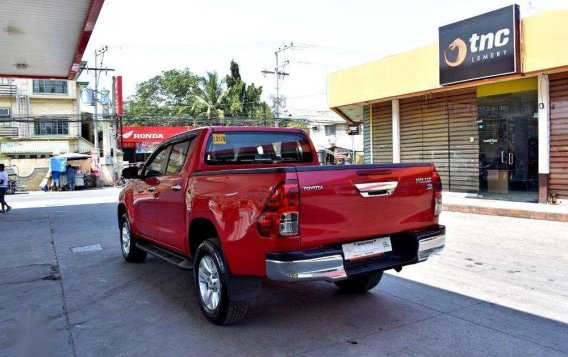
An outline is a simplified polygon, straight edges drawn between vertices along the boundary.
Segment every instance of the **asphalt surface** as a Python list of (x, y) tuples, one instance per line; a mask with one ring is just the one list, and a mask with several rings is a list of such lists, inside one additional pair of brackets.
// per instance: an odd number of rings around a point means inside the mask
[[(151, 257), (143, 264), (128, 264), (121, 258), (115, 210), (118, 191), (112, 188), (89, 191), (20, 194), (6, 197), (15, 210), (0, 217), (0, 356), (171, 356), (175, 355), (248, 356), (284, 355), (367, 356), (560, 356), (568, 353), (568, 223), (447, 212), (442, 214), (442, 223), (447, 224), (447, 248), (442, 254), (397, 273), (386, 274), (379, 286), (367, 294), (352, 296), (339, 295), (334, 285), (325, 282), (294, 284), (264, 282), (262, 297), (253, 302), (245, 319), (237, 325), (221, 327), (210, 324), (202, 315), (196, 302), (191, 274)], [(75, 253), (70, 249), (86, 246), (95, 250)]]

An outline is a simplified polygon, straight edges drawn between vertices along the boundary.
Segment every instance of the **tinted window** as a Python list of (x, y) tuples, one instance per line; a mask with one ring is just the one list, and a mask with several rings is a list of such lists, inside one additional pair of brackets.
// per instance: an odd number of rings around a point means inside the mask
[(175, 144), (172, 147), (166, 170), (166, 174), (174, 174), (180, 172), (185, 162), (187, 155), (189, 145), (191, 141), (186, 141)]
[(206, 163), (211, 164), (242, 164), (291, 163), (311, 162), (313, 158), (309, 143), (305, 135), (298, 133), (268, 132), (216, 132), (210, 136), (207, 147), (206, 158)]
[(159, 176), (164, 174), (164, 164), (167, 158), (168, 148), (170, 147), (165, 147), (167, 148), (162, 149), (159, 153), (150, 160), (146, 166), (145, 172), (145, 176), (151, 177), (154, 176)]

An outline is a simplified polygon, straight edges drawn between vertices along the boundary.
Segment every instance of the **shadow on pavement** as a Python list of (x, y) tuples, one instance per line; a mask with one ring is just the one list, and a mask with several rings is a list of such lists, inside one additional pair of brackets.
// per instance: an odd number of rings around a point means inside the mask
[[(9, 355), (13, 351), (7, 336), (23, 311), (43, 311), (53, 319), (56, 327), (57, 355), (102, 356), (129, 355), (192, 355), (197, 354), (234, 355), (268, 355), (301, 354), (325, 355), (475, 355), (563, 355), (568, 353), (568, 324), (388, 274), (378, 286), (367, 294), (352, 296), (339, 294), (334, 285), (324, 282), (292, 284), (265, 281), (262, 296), (251, 304), (247, 318), (237, 325), (225, 327), (214, 326), (203, 317), (197, 305), (191, 272), (184, 271), (150, 256), (144, 264), (125, 263), (121, 257), (116, 218), (116, 203), (22, 209), (0, 218), (0, 251), (4, 252), (0, 266), (0, 355)], [(103, 250), (72, 254), (71, 247), (100, 244)], [(45, 280), (45, 269), (57, 268), (61, 279)], [(428, 261), (421, 266), (428, 270)]]

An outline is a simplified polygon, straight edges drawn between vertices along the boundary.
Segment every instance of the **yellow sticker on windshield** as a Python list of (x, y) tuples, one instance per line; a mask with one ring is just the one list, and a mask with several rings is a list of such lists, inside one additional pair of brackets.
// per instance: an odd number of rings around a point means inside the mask
[(226, 140), (226, 135), (224, 134), (213, 134), (213, 144), (216, 145), (224, 145), (227, 143)]

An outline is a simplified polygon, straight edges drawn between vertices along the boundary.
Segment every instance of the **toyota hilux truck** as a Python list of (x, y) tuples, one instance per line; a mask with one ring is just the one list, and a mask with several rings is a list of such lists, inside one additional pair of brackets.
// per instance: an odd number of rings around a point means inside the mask
[(206, 318), (216, 324), (230, 324), (244, 318), (250, 301), (260, 296), (262, 279), (288, 282), (325, 281), (334, 283), (342, 292), (355, 294), (368, 291), (378, 284), (385, 270), (393, 269), (399, 271), (404, 266), (425, 261), (429, 256), (442, 250), (445, 244), (445, 227), (438, 224), (442, 203), (442, 183), (433, 164), (421, 163), (320, 166), (313, 145), (304, 130), (287, 128), (231, 127), (206, 127), (185, 132), (164, 141), (141, 167), (127, 167), (121, 174), (130, 181), (119, 194), (118, 217), (122, 255), (127, 262), (143, 263), (149, 253), (185, 269), (193, 271), (197, 301)]

